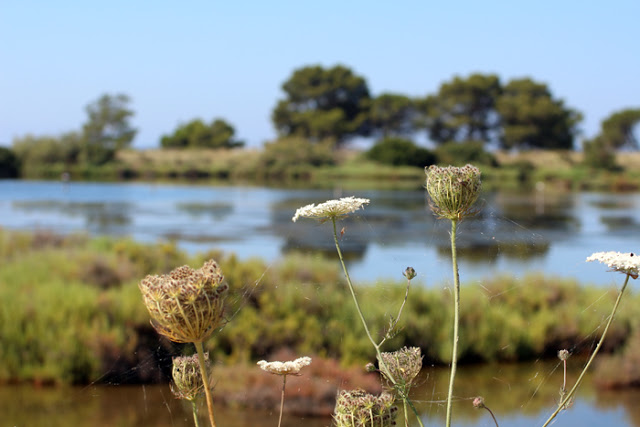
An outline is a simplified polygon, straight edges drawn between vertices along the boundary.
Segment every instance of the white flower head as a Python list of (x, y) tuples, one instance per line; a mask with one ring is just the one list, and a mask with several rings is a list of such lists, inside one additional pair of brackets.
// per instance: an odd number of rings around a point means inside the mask
[(267, 372), (278, 375), (298, 375), (302, 367), (307, 366), (311, 363), (311, 358), (306, 356), (298, 358), (293, 361), (279, 362), (281, 361), (268, 362), (264, 360), (257, 362), (261, 369)]
[(607, 252), (600, 252), (594, 253), (586, 259), (587, 262), (598, 261), (605, 264), (613, 270), (627, 274), (634, 279), (637, 279), (640, 273), (640, 256), (633, 253), (623, 253), (612, 251)]
[(312, 204), (299, 208), (296, 212), (292, 219), (293, 222), (296, 222), (298, 218), (302, 217), (319, 219), (324, 221), (351, 213), (363, 207), (363, 205), (371, 203), (369, 199), (357, 198), (351, 196), (335, 200), (330, 200), (318, 205)]

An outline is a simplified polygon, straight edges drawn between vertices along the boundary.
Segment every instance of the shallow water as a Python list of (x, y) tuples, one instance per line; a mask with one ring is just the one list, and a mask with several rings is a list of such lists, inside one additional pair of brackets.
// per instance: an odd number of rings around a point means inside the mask
[[(418, 271), (418, 280), (427, 286), (450, 283), (449, 226), (445, 221), (435, 220), (429, 210), (423, 191), (361, 191), (280, 189), (257, 187), (227, 187), (142, 183), (72, 183), (0, 180), (0, 226), (12, 229), (50, 229), (60, 233), (85, 232), (95, 235), (129, 236), (145, 242), (172, 240), (187, 251), (193, 252), (220, 249), (236, 253), (240, 258), (259, 257), (272, 262), (288, 251), (296, 250), (335, 253), (330, 226), (305, 219), (292, 223), (291, 218), (299, 206), (348, 195), (370, 198), (372, 203), (340, 223), (346, 232), (341, 242), (349, 260), (350, 273), (357, 281), (373, 281), (384, 278), (398, 278), (407, 266), (412, 266)], [(481, 213), (474, 219), (460, 223), (458, 240), (461, 278), (466, 283), (501, 274), (524, 275), (530, 271), (575, 278), (583, 282), (609, 285), (621, 281), (599, 265), (585, 263), (585, 258), (593, 252), (606, 250), (637, 251), (640, 232), (640, 194), (572, 193), (534, 192), (523, 194), (497, 192), (483, 194), (480, 201)]]
[[(36, 388), (29, 386), (0, 386), (0, 424), (10, 426), (72, 426), (89, 425), (97, 427), (118, 426), (123, 427), (146, 426), (193, 426), (190, 407), (172, 397), (167, 385), (127, 386), (105, 385), (98, 386), (59, 388)], [(456, 379), (456, 396), (453, 419), (454, 426), (477, 427), (494, 425), (488, 413), (472, 408), (473, 397), (482, 395), (502, 426), (541, 426), (554, 409), (562, 379), (562, 372), (557, 363), (533, 362), (515, 365), (462, 366)], [(640, 426), (640, 408), (636, 403), (640, 397), (640, 391), (597, 392), (591, 386), (588, 376), (573, 406), (559, 415), (554, 426), (596, 426), (615, 425), (621, 427)], [(444, 424), (446, 390), (448, 382), (448, 369), (427, 367), (418, 378), (418, 385), (413, 389), (412, 396), (426, 426), (440, 426)], [(278, 411), (261, 411), (225, 407), (215, 403), (216, 423), (224, 427), (272, 427), (277, 425)], [(330, 425), (332, 419), (297, 416), (285, 413), (282, 426), (324, 427)], [(581, 362), (576, 362), (569, 373), (569, 382), (577, 377)], [(204, 402), (200, 402), (201, 425), (206, 425), (206, 409)], [(293, 396), (297, 390), (287, 390), (287, 396)]]

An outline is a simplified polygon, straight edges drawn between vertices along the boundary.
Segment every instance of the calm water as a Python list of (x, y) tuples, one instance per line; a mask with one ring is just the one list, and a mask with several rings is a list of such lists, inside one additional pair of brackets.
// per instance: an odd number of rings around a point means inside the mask
[[(168, 386), (110, 386), (106, 385), (80, 388), (35, 388), (27, 386), (0, 387), (0, 426), (58, 426), (133, 427), (146, 426), (169, 427), (185, 427), (193, 425), (190, 408), (172, 397)], [(562, 371), (554, 364), (538, 362), (519, 365), (503, 365), (476, 367), (462, 367), (458, 372), (453, 425), (465, 427), (493, 427), (493, 422), (487, 412), (474, 409), (471, 402), (474, 396), (482, 395), (502, 426), (519, 427), (541, 426), (553, 411), (562, 379)], [(613, 425), (620, 427), (640, 426), (640, 407), (637, 403), (640, 391), (610, 392), (595, 392), (588, 377), (572, 407), (560, 413), (554, 425), (590, 427)], [(443, 401), (446, 395), (448, 369), (426, 368), (420, 378), (420, 384), (411, 393), (426, 426), (443, 426), (445, 412)], [(258, 411), (225, 407), (216, 403), (216, 422), (223, 427), (272, 427), (277, 425), (278, 411)], [(283, 420), (283, 427), (325, 427), (331, 424), (330, 418), (311, 418), (286, 414)], [(201, 425), (206, 425), (206, 407), (200, 402)], [(569, 381), (577, 377), (578, 373), (573, 369), (569, 374)], [(296, 390), (287, 390), (287, 396), (294, 397)]]
[[(0, 181), (0, 226), (12, 229), (49, 229), (62, 233), (81, 231), (96, 235), (130, 236), (147, 243), (170, 239), (189, 252), (203, 251), (216, 248), (237, 253), (241, 258), (260, 257), (270, 262), (291, 250), (321, 251), (334, 252), (330, 226), (303, 219), (294, 224), (291, 219), (297, 207), (347, 195), (370, 198), (372, 204), (340, 224), (346, 228), (342, 243), (348, 255), (352, 277), (361, 281), (373, 281), (384, 278), (398, 278), (405, 267), (412, 266), (418, 271), (420, 280), (427, 286), (446, 284), (450, 279), (448, 223), (434, 219), (428, 209), (423, 191), (358, 191), (298, 190), (252, 187), (222, 187), (133, 183), (75, 183), (12, 181)], [(531, 271), (576, 278), (582, 281), (608, 285), (620, 280), (599, 265), (584, 263), (585, 258), (593, 252), (607, 250), (640, 251), (640, 194), (556, 193), (538, 191), (531, 193), (487, 193), (482, 196), (482, 212), (476, 219), (464, 222), (459, 226), (460, 269), (463, 282), (477, 281), (498, 274), (508, 273), (520, 276)]]

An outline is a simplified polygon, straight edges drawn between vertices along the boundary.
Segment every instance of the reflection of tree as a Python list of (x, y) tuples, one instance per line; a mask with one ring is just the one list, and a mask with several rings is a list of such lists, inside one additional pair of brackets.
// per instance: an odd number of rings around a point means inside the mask
[[(508, 258), (514, 258), (520, 260), (530, 259), (542, 256), (548, 252), (550, 245), (548, 241), (527, 241), (519, 240), (511, 241), (495, 239), (475, 242), (462, 243), (458, 245), (458, 257), (466, 261), (479, 263), (494, 262), (501, 256)], [(449, 256), (450, 248), (446, 246), (438, 246), (438, 252), (441, 256), (445, 257)]]
[(569, 197), (565, 194), (561, 193), (534, 192), (523, 194), (513, 194), (505, 192), (501, 192), (496, 194), (492, 201), (497, 213), (520, 226), (532, 229), (571, 230), (580, 226), (579, 221), (571, 212), (574, 207), (575, 198)]
[(192, 202), (187, 203), (181, 203), (177, 204), (177, 209), (186, 213), (194, 217), (198, 217), (204, 215), (209, 215), (216, 220), (222, 220), (231, 214), (234, 209), (232, 203), (216, 202), (208, 203)]

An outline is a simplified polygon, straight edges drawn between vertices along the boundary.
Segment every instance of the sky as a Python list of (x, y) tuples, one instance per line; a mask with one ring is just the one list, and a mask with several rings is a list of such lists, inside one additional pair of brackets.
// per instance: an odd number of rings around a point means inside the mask
[(309, 65), (344, 65), (365, 78), (373, 97), (385, 91), (419, 97), (435, 93), (443, 82), (476, 72), (498, 74), (503, 82), (524, 76), (548, 84), (554, 96), (583, 113), (582, 137), (589, 138), (597, 134), (601, 121), (616, 110), (640, 107), (640, 0), (580, 1), (386, 1), (362, 0), (273, 1), (132, 1), (10, 0), (0, 2), (0, 145), (10, 145), (14, 138), (26, 135), (56, 135), (81, 128), (86, 118), (85, 106), (105, 93), (130, 95), (135, 113), (132, 123), (139, 131), (134, 142), (134, 148), (158, 148), (161, 135), (172, 133), (179, 124), (198, 118), (208, 121), (220, 117), (234, 125), (237, 137), (255, 148), (276, 137), (269, 117), (277, 101), (285, 96), (280, 87), (296, 69)]

